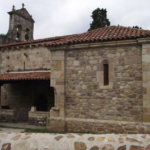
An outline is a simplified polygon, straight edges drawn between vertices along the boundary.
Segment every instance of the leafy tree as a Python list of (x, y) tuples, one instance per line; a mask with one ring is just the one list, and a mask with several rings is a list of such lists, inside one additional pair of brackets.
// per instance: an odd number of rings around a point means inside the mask
[(136, 25), (137, 26), (133, 26), (133, 28), (142, 29), (142, 28)]
[(98, 8), (96, 9), (92, 12), (92, 16), (91, 16), (93, 19), (92, 24), (91, 22), (90, 27), (88, 31), (98, 28), (105, 27), (106, 26), (110, 26), (109, 18), (108, 20), (107, 17), (107, 13), (106, 9), (101, 8), (103, 9)]

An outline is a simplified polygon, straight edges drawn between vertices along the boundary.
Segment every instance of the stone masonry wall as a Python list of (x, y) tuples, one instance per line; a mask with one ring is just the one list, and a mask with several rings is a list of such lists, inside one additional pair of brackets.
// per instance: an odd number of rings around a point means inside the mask
[(42, 70), (47, 69), (45, 70), (50, 70), (50, 58), (51, 54), (49, 50), (47, 48), (43, 47), (33, 48), (35, 47), (28, 47), (30, 48), (14, 49), (6, 50), (2, 50), (0, 53), (1, 59), (1, 63), (0, 67), (1, 69), (1, 73), (5, 73), (7, 71), (21, 71)]
[[(28, 71), (46, 70), (50, 70), (50, 58), (51, 54), (49, 50), (46, 48), (42, 47), (38, 48), (34, 47), (28, 47), (28, 48), (4, 50), (3, 49), (0, 53), (1, 59), (1, 63), (0, 65), (1, 69), (1, 73), (11, 72)], [(29, 84), (23, 83), (19, 83), (17, 84), (4, 84), (1, 88), (1, 105), (9, 105), (11, 109), (13, 109), (17, 110), (18, 120), (26, 121), (28, 118), (28, 112), (33, 104), (33, 86), (30, 82)], [(39, 94), (43, 91), (45, 92), (48, 97), (49, 100), (50, 98), (50, 94), (52, 94), (49, 90), (47, 93), (47, 89), (43, 88), (43, 86), (39, 86), (41, 87), (37, 87), (37, 93), (39, 93)], [(48, 106), (51, 106), (51, 102), (48, 102)]]
[(10, 14), (9, 27), (8, 34), (7, 32), (7, 37), (11, 38), (15, 40), (16, 40), (17, 36), (17, 27), (19, 27), (18, 32), (19, 32), (19, 36), (20, 36), (18, 40), (21, 41), (25, 41), (26, 28), (27, 29), (29, 30), (28, 35), (28, 40), (33, 40), (33, 36), (34, 24), (32, 20), (31, 22), (31, 16), (29, 16), (29, 15), (26, 11), (25, 9), (20, 9), (19, 11), (15, 12), (12, 13), (14, 14)]
[(139, 123), (124, 121), (109, 121), (103, 120), (105, 121), (90, 119), (73, 119), (75, 118), (69, 119), (70, 118), (66, 119), (66, 131), (71, 132), (82, 132), (89, 133), (106, 134), (110, 133), (121, 134), (121, 133), (128, 134), (133, 134), (150, 133), (150, 126), (142, 124), (143, 123)]
[[(66, 114), (67, 118), (77, 118), (107, 120), (138, 121), (142, 121), (142, 108), (143, 104), (142, 97), (142, 83), (141, 46), (132, 45), (134, 46), (128, 45), (130, 46), (107, 47), (93, 48), (89, 49), (75, 50), (71, 50), (67, 51), (66, 58), (67, 63), (66, 82)], [(107, 61), (109, 65), (109, 85), (107, 86), (102, 85), (103, 83), (103, 63)]]
[(14, 43), (16, 41), (12, 39), (11, 39), (6, 36), (0, 35), (0, 45), (10, 43)]
[(150, 122), (150, 66), (149, 68), (150, 64), (150, 44), (143, 44), (142, 47), (142, 62), (143, 78), (143, 121), (146, 122)]
[[(17, 84), (13, 83), (15, 84), (5, 84), (2, 89), (2, 94), (1, 98), (2, 96), (1, 104), (2, 106), (9, 105), (10, 109), (15, 110), (17, 111), (15, 112), (17, 112), (15, 117), (17, 121), (27, 121), (28, 119), (28, 112), (31, 108), (32, 102), (33, 104), (33, 95), (32, 93), (33, 89), (32, 85), (24, 84), (23, 83)], [(5, 93), (4, 95), (3, 89), (5, 89)]]

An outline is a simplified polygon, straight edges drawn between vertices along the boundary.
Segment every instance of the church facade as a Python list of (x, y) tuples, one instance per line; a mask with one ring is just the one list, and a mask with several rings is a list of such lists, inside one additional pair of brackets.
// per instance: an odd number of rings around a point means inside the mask
[(7, 37), (13, 41), (0, 43), (0, 58), (1, 63), (0, 67), (1, 103), (1, 113), (4, 121), (27, 121), (31, 124), (38, 125), (43, 125), (52, 131), (67, 131), (82, 132), (105, 133), (149, 133), (149, 128), (148, 124), (150, 121), (150, 59), (150, 31), (146, 30), (132, 28), (119, 26), (111, 26), (100, 28), (79, 34), (55, 37), (45, 39), (33, 40), (33, 27), (34, 21), (27, 11), (24, 7), (19, 10), (13, 9), (10, 13), (10, 25)]

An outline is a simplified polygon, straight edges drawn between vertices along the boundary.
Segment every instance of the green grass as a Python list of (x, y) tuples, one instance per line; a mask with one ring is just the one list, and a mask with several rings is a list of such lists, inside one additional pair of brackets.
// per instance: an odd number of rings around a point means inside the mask
[(27, 128), (27, 130), (26, 128), (24, 132), (27, 133), (51, 133), (62, 134), (71, 133), (84, 134), (93, 134), (95, 133), (87, 132), (53, 132), (46, 129), (31, 129)]
[(52, 132), (46, 129), (34, 129), (26, 128), (24, 132), (29, 133), (59, 133), (57, 132)]
[(85, 134), (95, 134), (91, 132), (53, 132), (46, 129), (36, 129), (26, 128), (12, 127), (8, 126), (0, 125), (0, 128), (6, 128), (19, 129), (23, 129), (25, 130), (21, 133), (50, 133), (61, 134), (72, 133)]

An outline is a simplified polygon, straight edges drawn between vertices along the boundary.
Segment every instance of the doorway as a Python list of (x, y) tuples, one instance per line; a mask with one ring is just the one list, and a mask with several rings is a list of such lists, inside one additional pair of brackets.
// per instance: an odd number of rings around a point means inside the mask
[(37, 98), (37, 102), (36, 100), (37, 104), (36, 105), (37, 111), (48, 111), (48, 103), (47, 98), (44, 94), (40, 94)]

